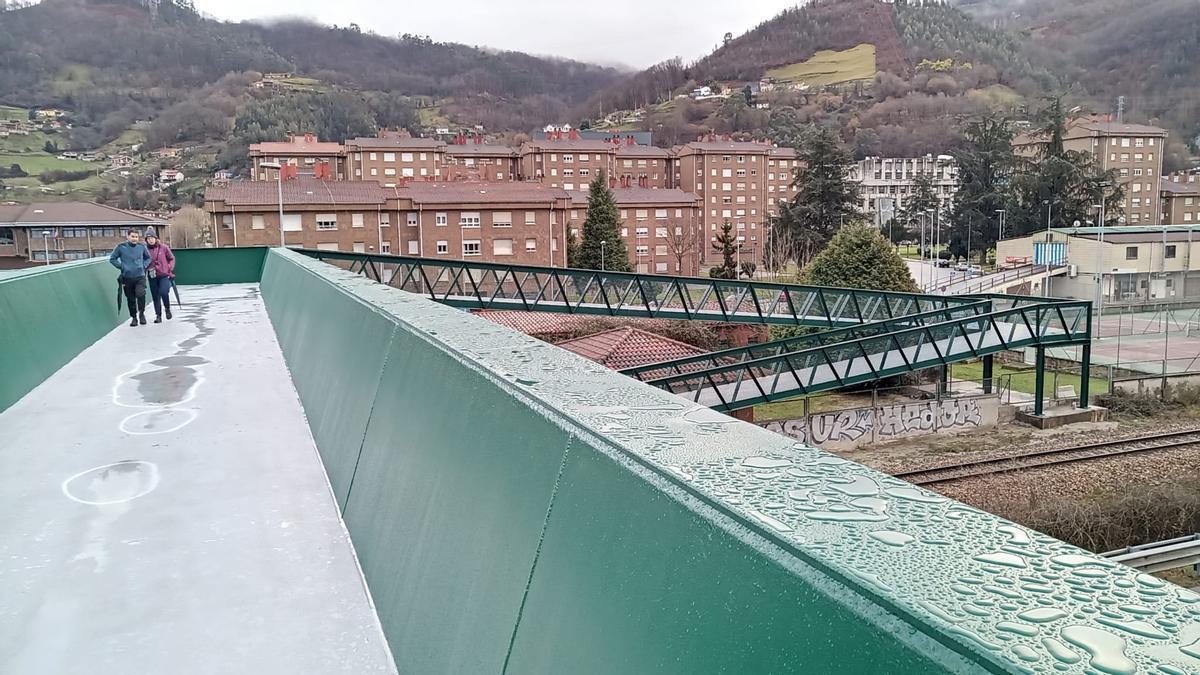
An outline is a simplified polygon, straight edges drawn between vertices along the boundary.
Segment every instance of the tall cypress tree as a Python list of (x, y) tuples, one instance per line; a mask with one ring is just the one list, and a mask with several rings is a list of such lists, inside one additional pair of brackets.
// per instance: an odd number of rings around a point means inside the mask
[(629, 272), (633, 270), (624, 241), (620, 234), (619, 210), (611, 190), (608, 186), (606, 173), (602, 169), (589, 186), (588, 211), (582, 230), (582, 239), (579, 245), (577, 260), (577, 267), (581, 269), (590, 269)]

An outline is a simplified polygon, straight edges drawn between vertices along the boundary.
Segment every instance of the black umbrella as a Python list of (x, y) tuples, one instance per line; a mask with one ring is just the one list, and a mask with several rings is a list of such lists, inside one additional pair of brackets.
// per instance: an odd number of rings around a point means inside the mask
[(174, 293), (176, 301), (176, 306), (183, 306), (180, 300), (179, 295), (178, 289), (176, 284), (174, 278), (171, 278), (171, 287)]
[(118, 276), (117, 281), (117, 311), (120, 315), (122, 308), (122, 302), (123, 292), (122, 281), (120, 276)]

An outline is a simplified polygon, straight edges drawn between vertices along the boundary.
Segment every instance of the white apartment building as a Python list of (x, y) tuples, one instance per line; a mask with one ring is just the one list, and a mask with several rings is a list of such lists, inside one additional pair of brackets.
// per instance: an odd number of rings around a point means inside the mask
[(953, 200), (959, 185), (957, 165), (952, 157), (944, 155), (927, 155), (919, 158), (891, 158), (869, 157), (856, 163), (852, 169), (848, 179), (860, 185), (861, 208), (864, 212), (872, 215), (877, 225), (884, 224), (902, 210), (907, 200), (915, 191), (915, 185), (918, 175), (927, 174), (933, 176), (934, 190), (943, 208), (948, 207)]

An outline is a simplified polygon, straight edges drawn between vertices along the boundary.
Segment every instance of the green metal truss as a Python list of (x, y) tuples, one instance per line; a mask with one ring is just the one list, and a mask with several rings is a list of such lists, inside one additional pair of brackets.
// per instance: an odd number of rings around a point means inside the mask
[[(299, 253), (334, 264), (400, 290), (416, 293), (448, 306), (470, 309), (510, 310), (813, 327), (813, 334), (630, 369), (625, 374), (723, 412), (845, 387), (895, 375), (982, 357), (988, 374), (994, 353), (1029, 346), (1036, 346), (1038, 377), (1044, 376), (1044, 351), (1047, 346), (1080, 345), (1083, 349), (1080, 407), (1087, 407), (1088, 360), (1090, 356), (1090, 303), (1042, 297), (989, 294), (942, 296), (732, 280), (682, 277), (302, 249)], [(1035, 395), (1035, 415), (1044, 413), (1041, 388)]]
[(461, 308), (553, 312), (645, 318), (693, 320), (839, 328), (976, 303), (978, 298), (928, 295), (731, 280), (639, 274), (315, 250), (300, 250), (303, 254), (338, 265), (401, 290), (417, 293), (444, 304)]
[[(937, 311), (872, 324), (639, 367), (624, 372), (647, 383), (718, 410), (726, 411), (845, 387), (900, 374), (987, 356), (1006, 350), (1035, 346), (1042, 352), (1046, 346), (1090, 345), (1090, 302), (1014, 302), (1005, 309), (989, 312), (988, 301), (954, 309)], [(1080, 391), (1082, 404), (1088, 392)]]

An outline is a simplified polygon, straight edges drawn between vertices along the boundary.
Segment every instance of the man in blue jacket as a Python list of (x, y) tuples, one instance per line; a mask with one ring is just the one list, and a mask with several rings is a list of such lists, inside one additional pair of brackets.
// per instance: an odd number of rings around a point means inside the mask
[(145, 294), (147, 269), (152, 260), (146, 245), (140, 242), (140, 232), (136, 229), (129, 229), (127, 233), (127, 241), (117, 245), (110, 256), (110, 263), (120, 271), (119, 281), (127, 302), (131, 318), (130, 327), (147, 324), (144, 312), (146, 303)]

